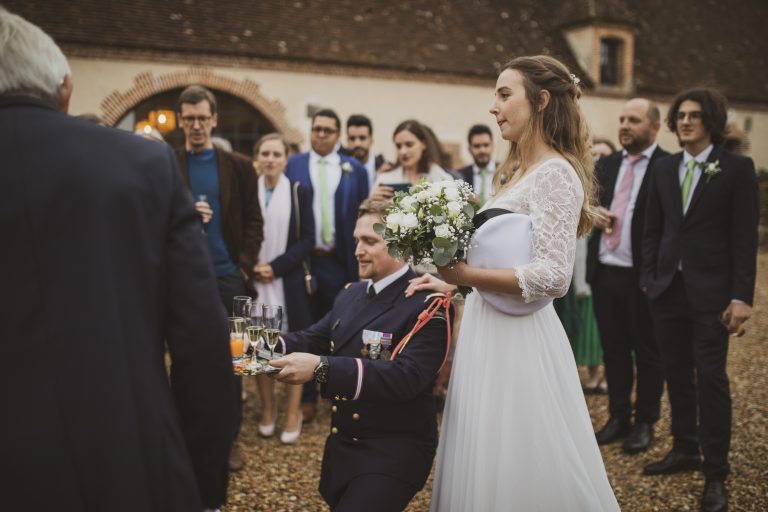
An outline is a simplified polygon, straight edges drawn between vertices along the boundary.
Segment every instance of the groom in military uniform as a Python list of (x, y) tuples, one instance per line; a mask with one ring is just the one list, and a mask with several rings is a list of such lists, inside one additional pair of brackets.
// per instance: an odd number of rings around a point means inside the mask
[(367, 200), (360, 207), (354, 234), (357, 244), (355, 253), (362, 281), (349, 285), (339, 293), (331, 311), (317, 323), (304, 330), (283, 335), (290, 355), (272, 361), (272, 365), (282, 369), (275, 377), (282, 382), (297, 384), (315, 379), (320, 382), (322, 395), (333, 402), (330, 434), (325, 447), (319, 490), (333, 511), (402, 511), (426, 482), (434, 457), (437, 443), (436, 410), (432, 388), (435, 377), (446, 356), (447, 325), (444, 315), (436, 315), (416, 332), (402, 351), (393, 356), (395, 347), (411, 330), (431, 301), (425, 292), (417, 292), (407, 299), (404, 294), (410, 280), (417, 277), (404, 262), (390, 257), (386, 242), (373, 229), (374, 223), (380, 223), (389, 203)]

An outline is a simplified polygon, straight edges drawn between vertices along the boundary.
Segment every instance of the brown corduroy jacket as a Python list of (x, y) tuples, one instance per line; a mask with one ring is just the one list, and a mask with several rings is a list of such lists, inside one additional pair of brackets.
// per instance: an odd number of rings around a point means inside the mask
[[(222, 212), (222, 231), (224, 240), (231, 258), (246, 274), (250, 282), (253, 278), (253, 267), (257, 260), (263, 237), (263, 219), (259, 204), (257, 180), (251, 161), (243, 155), (224, 151), (217, 149), (216, 154)], [(189, 187), (189, 177), (186, 150), (179, 147), (176, 151), (183, 180)]]

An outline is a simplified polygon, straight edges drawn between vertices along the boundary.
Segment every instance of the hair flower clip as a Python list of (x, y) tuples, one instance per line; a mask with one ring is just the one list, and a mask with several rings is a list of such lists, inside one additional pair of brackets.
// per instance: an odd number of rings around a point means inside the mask
[(574, 74), (569, 74), (571, 80), (573, 84), (578, 86), (580, 84), (581, 80)]

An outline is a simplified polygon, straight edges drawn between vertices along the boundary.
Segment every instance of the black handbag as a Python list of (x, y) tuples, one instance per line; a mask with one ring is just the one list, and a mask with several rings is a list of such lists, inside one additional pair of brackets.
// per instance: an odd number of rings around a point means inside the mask
[[(305, 258), (302, 262), (304, 277), (305, 289), (308, 296), (312, 296), (317, 290), (317, 280), (311, 273), (311, 268), (309, 258)], [(296, 222), (296, 234), (297, 240), (301, 240), (301, 214), (298, 194), (299, 182), (295, 182), (293, 187), (292, 196)]]

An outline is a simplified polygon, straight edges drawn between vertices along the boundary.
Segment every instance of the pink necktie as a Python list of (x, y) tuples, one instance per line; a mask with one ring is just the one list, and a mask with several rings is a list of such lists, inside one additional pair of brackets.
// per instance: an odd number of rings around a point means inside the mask
[(634, 167), (637, 162), (646, 156), (642, 155), (627, 155), (627, 167), (611, 205), (610, 211), (615, 217), (613, 224), (611, 233), (603, 236), (606, 246), (610, 251), (614, 251), (618, 246), (620, 242), (624, 219), (629, 205), (634, 179)]

